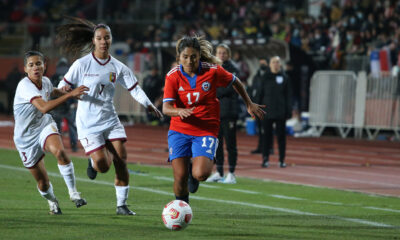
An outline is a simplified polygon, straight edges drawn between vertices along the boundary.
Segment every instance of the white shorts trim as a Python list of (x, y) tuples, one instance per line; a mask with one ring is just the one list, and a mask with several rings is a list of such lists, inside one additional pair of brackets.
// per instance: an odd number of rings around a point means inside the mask
[(24, 166), (27, 168), (31, 168), (33, 167), (44, 157), (45, 153), (45, 147), (46, 141), (48, 137), (55, 134), (59, 135), (59, 133), (56, 125), (53, 121), (52, 123), (48, 125), (40, 132), (39, 137), (30, 147), (22, 149), (18, 148), (18, 150), (19, 154)]
[(107, 141), (126, 141), (127, 139), (126, 133), (124, 128), (121, 124), (116, 126), (99, 133), (95, 134), (91, 134), (81, 139), (79, 139), (81, 143), (81, 144), (85, 150), (86, 155), (88, 155), (105, 147), (106, 140)]

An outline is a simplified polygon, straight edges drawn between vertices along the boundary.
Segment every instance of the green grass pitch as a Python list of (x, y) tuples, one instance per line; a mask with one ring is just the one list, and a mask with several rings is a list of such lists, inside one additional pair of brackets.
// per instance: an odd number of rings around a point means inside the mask
[(238, 177), (238, 183), (233, 185), (210, 183), (201, 184), (198, 192), (190, 196), (190, 202), (193, 212), (193, 220), (188, 228), (180, 232), (173, 232), (164, 227), (161, 218), (161, 213), (164, 205), (175, 197), (172, 192), (172, 169), (134, 164), (128, 166), (131, 173), (131, 186), (128, 202), (132, 210), (136, 212), (137, 216), (116, 216), (115, 211), (116, 206), (115, 191), (113, 186), (114, 168), (105, 174), (99, 174), (94, 182), (86, 177), (86, 159), (72, 158), (74, 163), (78, 189), (88, 202), (87, 206), (77, 209), (69, 199), (66, 186), (58, 171), (56, 160), (48, 153), (45, 158), (45, 164), (56, 195), (59, 200), (63, 215), (57, 216), (48, 215), (48, 204), (38, 193), (34, 179), (23, 166), (16, 151), (0, 149), (0, 239), (94, 239), (98, 240), (103, 239), (218, 239), (349, 239), (400, 239), (400, 198), (369, 195), (339, 190), (273, 182)]

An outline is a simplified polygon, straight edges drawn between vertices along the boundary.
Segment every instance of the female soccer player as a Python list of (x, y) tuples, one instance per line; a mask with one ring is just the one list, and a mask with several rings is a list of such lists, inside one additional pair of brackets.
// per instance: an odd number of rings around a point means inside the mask
[[(50, 152), (57, 158), (59, 170), (64, 179), (69, 191), (70, 198), (75, 204), (77, 208), (87, 204), (85, 200), (80, 195), (76, 188), (74, 170), (73, 164), (67, 156), (64, 149), (56, 124), (48, 112), (72, 97), (78, 98), (83, 95), (89, 90), (86, 86), (81, 86), (68, 93), (53, 88), (52, 84), (48, 78), (43, 76), (45, 70), (44, 57), (42, 53), (35, 51), (29, 51), (25, 54), (24, 61), (24, 69), (27, 75), (18, 84), (14, 100), (14, 116), (15, 120), (14, 137), (14, 141), (24, 165), (31, 173), (37, 182), (37, 187), (41, 195), (48, 200), (50, 210), (50, 214), (60, 214), (62, 213), (47, 174), (44, 163), (42, 160), (46, 152)], [(49, 100), (50, 96), (59, 97), (53, 100)]]
[(133, 98), (158, 117), (162, 117), (162, 113), (153, 105), (140, 87), (136, 78), (128, 67), (110, 55), (109, 51), (112, 41), (111, 29), (105, 24), (96, 25), (88, 21), (77, 18), (72, 18), (73, 22), (62, 26), (58, 30), (58, 38), (61, 42), (61, 47), (65, 52), (74, 53), (82, 53), (88, 45), (90, 53), (74, 62), (64, 77), (64, 81), (60, 82), (59, 87), (68, 85), (73, 86), (84, 84), (90, 88), (88, 94), (78, 101), (77, 114), (76, 118), (77, 124), (78, 137), (87, 155), (90, 155), (87, 172), (89, 178), (94, 179), (98, 172), (104, 173), (108, 171), (113, 161), (116, 174), (115, 185), (117, 201), (117, 214), (124, 215), (136, 215), (127, 207), (127, 202), (129, 187), (129, 175), (126, 163), (127, 155), (125, 146), (126, 134), (113, 105), (113, 100), (116, 82), (120, 84), (129, 91)]
[(169, 158), (172, 163), (174, 178), (174, 191), (176, 199), (189, 202), (189, 192), (194, 193), (198, 190), (199, 181), (205, 181), (210, 174), (213, 166), (213, 160), (218, 144), (217, 138), (219, 130), (220, 119), (219, 114), (219, 103), (216, 97), (216, 91), (218, 87), (226, 87), (232, 84), (237, 93), (243, 98), (249, 113), (252, 117), (256, 116), (262, 119), (265, 112), (260, 108), (264, 106), (253, 103), (247, 94), (243, 85), (239, 79), (221, 67), (220, 62), (212, 53), (212, 44), (200, 37), (192, 37), (186, 36), (179, 40), (176, 45), (177, 60), (180, 65), (173, 68), (166, 76), (163, 103), (163, 113), (171, 117), (170, 129), (168, 134)]

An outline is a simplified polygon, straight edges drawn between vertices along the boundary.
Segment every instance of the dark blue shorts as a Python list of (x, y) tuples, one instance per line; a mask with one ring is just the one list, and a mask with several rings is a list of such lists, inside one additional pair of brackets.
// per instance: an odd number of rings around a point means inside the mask
[(188, 135), (171, 130), (168, 133), (169, 162), (174, 159), (184, 157), (194, 157), (203, 156), (207, 157), (211, 160), (213, 160), (215, 156), (216, 150), (218, 146), (218, 139), (213, 136), (196, 136)]

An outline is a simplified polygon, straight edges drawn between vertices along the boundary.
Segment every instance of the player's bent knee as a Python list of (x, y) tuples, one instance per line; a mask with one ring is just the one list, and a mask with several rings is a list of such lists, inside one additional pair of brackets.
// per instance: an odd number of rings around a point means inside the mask
[(192, 174), (194, 178), (200, 181), (204, 181), (208, 178), (211, 173), (211, 170), (209, 171), (205, 169), (201, 169), (197, 168), (192, 170)]
[(202, 175), (196, 178), (196, 179), (200, 181), (204, 181), (207, 180), (207, 179), (209, 175), (210, 174), (206, 175)]
[(100, 173), (104, 173), (108, 171), (110, 167), (110, 165), (107, 160), (108, 159), (102, 158), (97, 161), (96, 160), (95, 166), (96, 164), (96, 171), (97, 169)]
[(70, 161), (69, 160), (64, 149), (58, 149), (54, 151), (53, 152), (54, 155), (58, 161), (65, 164), (69, 164)]
[(204, 181), (208, 178), (210, 174), (208, 173), (203, 172), (199, 173), (196, 173), (198, 174), (193, 173), (193, 177), (199, 181)]
[(60, 149), (56, 149), (52, 151), (53, 155), (59, 160), (63, 157), (63, 154), (66, 154), (62, 152), (64, 151)]

